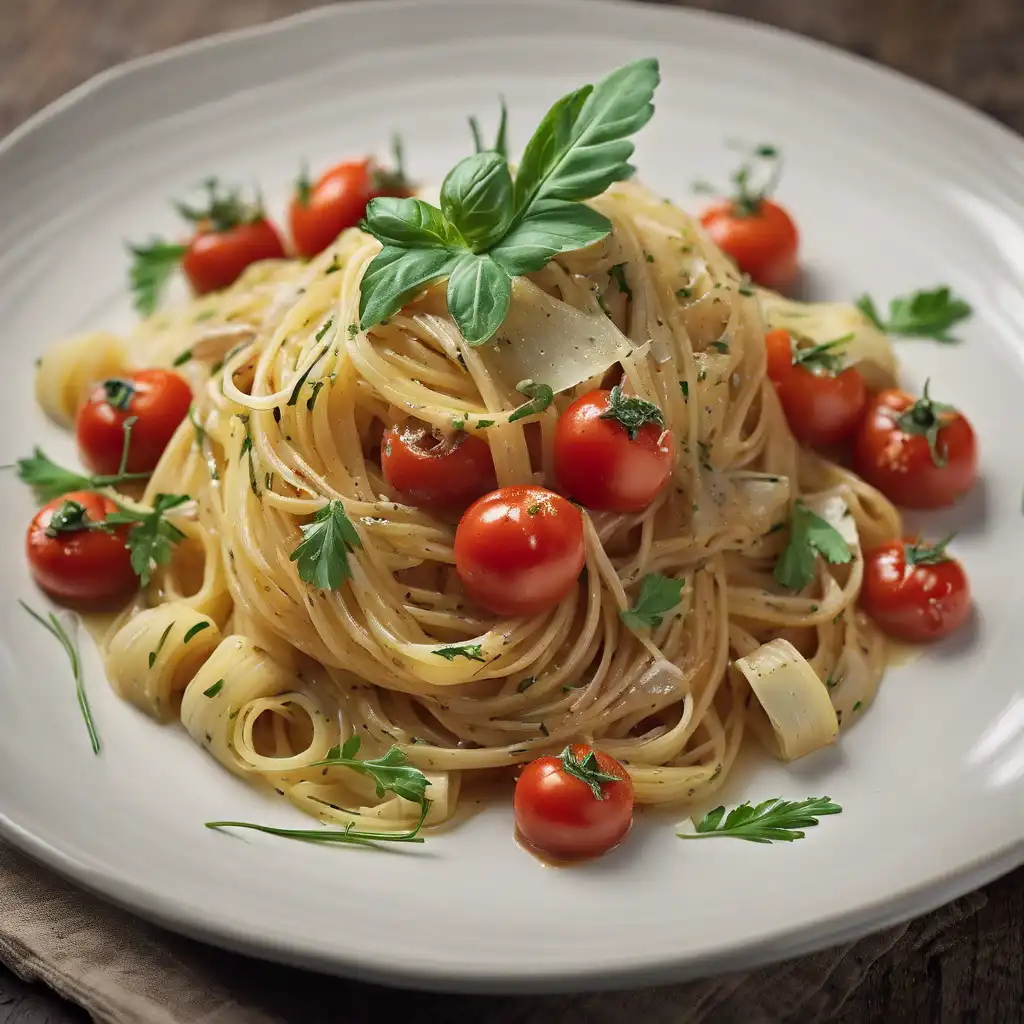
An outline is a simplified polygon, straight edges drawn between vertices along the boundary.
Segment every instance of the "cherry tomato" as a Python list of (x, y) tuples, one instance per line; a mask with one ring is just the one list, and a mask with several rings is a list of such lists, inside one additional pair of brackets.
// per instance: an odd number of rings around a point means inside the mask
[(556, 429), (554, 450), (556, 473), (560, 486), (568, 495), (590, 508), (622, 512), (640, 511), (648, 505), (665, 486), (675, 464), (675, 448), (673, 438), (656, 406), (635, 398), (623, 397), (620, 387), (610, 390), (595, 390), (574, 401), (559, 418)]
[(97, 386), (79, 411), (76, 423), (76, 435), (82, 459), (94, 473), (106, 475), (118, 472), (122, 454), (125, 434), (124, 421), (130, 417), (136, 417), (132, 427), (126, 472), (149, 472), (154, 468), (178, 426), (187, 414), (193, 396), (189, 386), (178, 374), (164, 370), (151, 369), (138, 371), (126, 378), (110, 379)]
[(368, 159), (343, 162), (329, 169), (313, 184), (301, 178), (289, 210), (290, 229), (296, 250), (300, 256), (311, 258), (326, 249), (343, 230), (357, 225), (364, 215), (370, 199), (381, 195), (403, 196), (409, 193), (401, 171), (384, 171)]
[(113, 501), (97, 493), (80, 491), (69, 493), (48, 503), (36, 513), (27, 531), (26, 542), (27, 559), (34, 578), (39, 586), (52, 596), (67, 603), (103, 606), (125, 599), (138, 588), (138, 579), (132, 568), (126, 542), (128, 527), (118, 527), (111, 531), (88, 528), (89, 523), (101, 522), (118, 508)]
[(926, 383), (924, 395), (920, 400), (898, 389), (885, 389), (872, 398), (854, 442), (853, 465), (857, 473), (899, 505), (914, 508), (935, 508), (953, 504), (972, 487), (977, 473), (977, 451), (974, 433), (967, 419), (955, 409), (930, 399)]
[(799, 236), (794, 222), (782, 207), (768, 199), (761, 199), (750, 213), (732, 199), (716, 204), (704, 211), (701, 220), (714, 242), (735, 261), (740, 269), (759, 285), (779, 291), (785, 291), (791, 288), (799, 276), (798, 256)]
[(543, 756), (528, 764), (517, 781), (514, 797), (515, 820), (520, 836), (538, 851), (563, 860), (599, 856), (620, 842), (632, 824), (634, 800), (632, 784), (625, 768), (611, 757), (584, 744), (575, 744), (565, 748), (560, 756)]
[(421, 423), (410, 423), (402, 426), (391, 426), (383, 435), (381, 446), (381, 466), (387, 483), (408, 497), (412, 503), (445, 506), (464, 506), (496, 486), (495, 472), (490, 449), (486, 442), (468, 433), (442, 434)]
[(289, 208), (290, 229), (296, 251), (300, 256), (311, 258), (326, 249), (344, 229), (355, 226), (365, 214), (367, 204), (374, 194), (370, 160), (366, 159), (341, 163), (324, 174), (313, 185), (301, 180)]
[(195, 293), (201, 294), (230, 287), (250, 264), (263, 260), (285, 258), (285, 249), (276, 228), (266, 219), (262, 217), (253, 221), (244, 222), (222, 230), (215, 230), (209, 225), (202, 225), (190, 242), (182, 260), (182, 267)]
[(785, 330), (772, 330), (765, 336), (768, 353), (768, 375), (773, 381), (791, 430), (802, 443), (815, 446), (835, 444), (850, 438), (860, 424), (867, 401), (867, 393), (861, 374), (854, 368), (839, 369), (836, 365), (837, 355), (828, 348), (828, 344), (793, 351), (790, 335)]
[(932, 546), (916, 541), (892, 541), (865, 555), (864, 577), (860, 598), (861, 606), (883, 631), (894, 638), (909, 642), (921, 642), (939, 639), (956, 630), (968, 617), (971, 605), (969, 582), (961, 564), (945, 552), (945, 542)]
[(456, 531), (454, 549), (457, 572), (469, 596), (479, 604), (500, 615), (515, 616), (535, 614), (557, 603), (573, 589), (585, 562), (585, 546), (582, 516), (578, 509), (560, 495), (539, 486), (521, 485), (502, 488), (480, 498), (463, 515)]

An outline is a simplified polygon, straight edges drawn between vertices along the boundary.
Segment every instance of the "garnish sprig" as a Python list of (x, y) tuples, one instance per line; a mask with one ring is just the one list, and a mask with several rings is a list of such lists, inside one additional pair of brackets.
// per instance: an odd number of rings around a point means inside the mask
[(447, 278), (448, 309), (466, 341), (477, 346), (491, 338), (508, 313), (512, 278), (542, 269), (556, 254), (585, 247), (608, 235), (612, 223), (584, 202), (633, 172), (628, 162), (634, 148), (628, 137), (644, 126), (653, 113), (652, 96), (660, 78), (656, 60), (639, 60), (611, 73), (594, 86), (585, 86), (560, 99), (550, 110), (526, 146), (514, 181), (505, 155), (497, 149), (480, 151), (458, 163), (443, 181), (439, 209), (419, 199), (375, 198), (370, 203), (362, 226), (384, 246), (367, 268), (361, 283), (360, 329), (367, 330), (394, 313), (422, 288)]
[(185, 537), (185, 533), (167, 519), (166, 513), (192, 500), (189, 495), (160, 494), (156, 495), (153, 508), (147, 511), (138, 511), (119, 505), (118, 510), (105, 518), (104, 526), (131, 525), (126, 541), (132, 567), (143, 586), (147, 585), (155, 567), (170, 563), (174, 545)]
[(352, 574), (347, 555), (363, 546), (358, 533), (346, 514), (342, 501), (335, 499), (317, 511), (312, 522), (299, 527), (304, 538), (291, 554), (290, 560), (297, 562), (298, 575), (303, 581), (323, 590), (337, 590)]
[(57, 639), (63, 648), (70, 663), (75, 684), (77, 700), (85, 723), (93, 753), (99, 754), (101, 747), (85, 688), (80, 653), (76, 639), (71, 636), (57, 615), (51, 612), (45, 617), (37, 612), (24, 601), (19, 599), (19, 603), (25, 611), (53, 636)]
[(811, 797), (799, 802), (773, 798), (756, 805), (745, 802), (726, 814), (725, 807), (720, 806), (707, 813), (696, 825), (693, 833), (677, 833), (678, 838), (695, 839), (718, 837), (730, 837), (763, 844), (775, 842), (791, 842), (805, 837), (804, 829), (819, 825), (819, 817), (841, 813), (842, 808), (827, 797)]
[(312, 767), (347, 767), (374, 780), (377, 798), (383, 797), (387, 791), (415, 803), (425, 803), (425, 795), (429, 780), (421, 770), (411, 765), (400, 747), (393, 745), (380, 757), (373, 759), (361, 759), (357, 757), (361, 744), (360, 736), (354, 735), (342, 745), (331, 748), (324, 759), (313, 763)]
[(668, 577), (655, 571), (644, 576), (636, 603), (631, 608), (620, 611), (620, 617), (624, 624), (632, 629), (656, 628), (662, 624), (664, 617), (680, 604), (685, 581)]
[(831, 564), (846, 564), (852, 559), (852, 552), (845, 539), (831, 524), (800, 501), (796, 501), (791, 514), (789, 539), (785, 548), (777, 560), (774, 569), (774, 578), (782, 587), (799, 592), (813, 580), (819, 554)]
[(745, 159), (730, 177), (731, 188), (721, 189), (706, 181), (695, 182), (692, 187), (695, 192), (729, 196), (734, 214), (741, 217), (758, 215), (762, 204), (774, 194), (780, 180), (783, 166), (781, 153), (775, 145), (762, 143), (754, 146), (749, 146), (743, 143), (732, 141), (728, 145), (744, 153)]
[(890, 300), (887, 320), (883, 320), (873, 299), (866, 294), (857, 298), (856, 305), (875, 326), (886, 333), (910, 337), (928, 338), (944, 343), (956, 343), (957, 339), (949, 333), (950, 329), (972, 315), (973, 310), (969, 303), (954, 294), (949, 286), (943, 285), (930, 290), (922, 289), (905, 296), (899, 296)]

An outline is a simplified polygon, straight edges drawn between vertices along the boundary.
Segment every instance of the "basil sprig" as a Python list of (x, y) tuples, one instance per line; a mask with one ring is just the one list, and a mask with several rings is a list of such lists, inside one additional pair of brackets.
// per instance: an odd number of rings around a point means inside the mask
[(465, 340), (476, 346), (490, 339), (508, 314), (512, 278), (542, 269), (556, 254), (585, 247), (605, 237), (612, 228), (607, 218), (583, 203), (634, 172), (628, 161), (635, 147), (628, 137), (645, 125), (653, 114), (652, 95), (659, 81), (658, 61), (646, 58), (617, 69), (597, 83), (571, 92), (553, 104), (527, 145), (514, 180), (505, 154), (497, 149), (478, 152), (460, 161), (443, 180), (439, 208), (415, 198), (378, 197), (370, 202), (362, 227), (384, 245), (367, 269), (361, 283), (360, 328), (366, 330), (393, 314), (423, 287), (448, 278), (447, 299), (450, 312)]

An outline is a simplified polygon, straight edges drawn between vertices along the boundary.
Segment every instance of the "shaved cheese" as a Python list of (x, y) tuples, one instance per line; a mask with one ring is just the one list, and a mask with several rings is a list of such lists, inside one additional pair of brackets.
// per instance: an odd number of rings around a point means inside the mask
[(493, 342), (476, 349), (488, 372), (499, 379), (512, 392), (520, 381), (527, 379), (550, 386), (555, 393), (563, 392), (604, 372), (632, 351), (631, 343), (607, 316), (589, 314), (552, 297), (524, 277), (513, 281), (509, 311)]
[(778, 753), (783, 760), (790, 761), (832, 744), (838, 735), (839, 723), (826, 686), (795, 647), (786, 640), (776, 639), (761, 646), (747, 656), (734, 662), (734, 666), (747, 680), (771, 723)]
[(719, 472), (705, 469), (700, 475), (703, 487), (710, 500), (701, 500), (698, 510), (694, 515), (695, 534), (703, 535), (724, 528), (739, 530), (738, 541), (750, 541), (767, 534), (774, 525), (787, 519), (790, 494), (790, 480), (786, 477), (750, 471)]
[(806, 339), (814, 344), (821, 344), (852, 334), (850, 339), (837, 349), (847, 365), (856, 367), (863, 377), (869, 390), (877, 390), (895, 385), (897, 378), (897, 362), (890, 340), (860, 310), (850, 304), (829, 302), (815, 303), (803, 303), (787, 299), (768, 290), (759, 290), (758, 294), (767, 329), (784, 329), (797, 338)]

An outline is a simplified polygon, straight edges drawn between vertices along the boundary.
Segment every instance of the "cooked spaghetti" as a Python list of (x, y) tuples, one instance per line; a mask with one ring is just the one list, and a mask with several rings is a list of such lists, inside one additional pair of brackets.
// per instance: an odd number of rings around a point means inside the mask
[[(574, 741), (593, 743), (628, 767), (638, 803), (702, 802), (722, 784), (752, 732), (792, 757), (829, 742), (875, 694), (884, 666), (884, 640), (855, 605), (863, 576), (860, 546), (899, 536), (899, 515), (883, 496), (844, 468), (796, 444), (765, 371), (766, 315), (778, 306), (774, 296), (754, 293), (692, 217), (635, 183), (617, 183), (591, 202), (614, 226), (603, 242), (558, 256), (542, 270), (516, 281), (509, 315), (492, 344), (469, 346), (448, 314), (443, 286), (427, 287), (390, 319), (365, 331), (359, 328), (360, 279), (381, 245), (353, 228), (311, 262), (270, 261), (254, 265), (229, 289), (146, 319), (124, 345), (108, 336), (65, 344), (39, 368), (38, 395), (50, 413), (68, 419), (84, 386), (118, 368), (179, 366), (194, 390), (193, 412), (179, 427), (140, 498), (146, 508), (162, 493), (186, 493), (194, 500), (171, 513), (186, 538), (111, 627), (103, 645), (109, 679), (120, 695), (160, 721), (181, 721), (196, 742), (233, 773), (274, 788), (321, 820), (399, 830), (417, 823), (420, 807), (348, 768), (312, 766), (353, 734), (372, 752), (395, 745), (429, 777), (429, 824), (451, 817), (466, 775), (519, 765)], [(553, 465), (553, 433), (561, 410), (603, 382), (657, 405), (676, 445), (670, 483), (643, 512), (583, 512), (587, 568), (569, 594), (545, 612), (512, 618), (493, 614), (468, 600), (454, 568), (456, 516), (409, 504), (389, 487), (380, 468), (383, 429), (413, 420), (442, 435), (464, 430), (489, 445), (498, 486), (539, 483), (558, 491)], [(853, 552), (846, 565), (818, 558), (811, 583), (796, 593), (772, 578), (797, 499), (836, 527)], [(303, 581), (292, 555), (312, 517), (330, 501), (340, 502), (358, 537), (348, 550), (350, 577), (333, 590)], [(780, 639), (784, 658), (809, 664), (817, 706), (794, 708), (769, 691), (770, 671), (733, 663)], [(623, 620), (648, 573), (682, 581), (681, 602), (648, 629)], [(555, 401), (539, 411), (527, 410), (515, 384), (526, 376), (552, 385)]]

